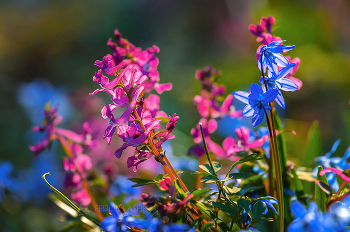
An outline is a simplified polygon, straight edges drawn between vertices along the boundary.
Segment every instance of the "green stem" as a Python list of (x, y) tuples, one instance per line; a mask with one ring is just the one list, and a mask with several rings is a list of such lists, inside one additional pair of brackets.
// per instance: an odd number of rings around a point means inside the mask
[(94, 218), (87, 214), (83, 211), (71, 201), (63, 194), (49, 183), (48, 182), (46, 179), (46, 176), (51, 174), (49, 173), (49, 171), (48, 173), (45, 173), (42, 177), (43, 179), (50, 189), (51, 189), (58, 195), (62, 198), (75, 210), (79, 213), (83, 215), (88, 219), (94, 223), (95, 225), (100, 226), (100, 223)]
[[(274, 108), (273, 104), (270, 103), (271, 111), (270, 110), (271, 121), (270, 121), (267, 113), (265, 107), (264, 109), (270, 137), (270, 143), (272, 143), (272, 152), (271, 150), (272, 156), (269, 158), (273, 158), (273, 160), (275, 168), (276, 177), (277, 193), (278, 204), (279, 210), (279, 231), (282, 232), (284, 231), (284, 208), (283, 193), (282, 176), (278, 152), (276, 135), (274, 121), (273, 106)], [(260, 55), (261, 71), (266, 91), (268, 91), (268, 88), (263, 68), (262, 55)]]

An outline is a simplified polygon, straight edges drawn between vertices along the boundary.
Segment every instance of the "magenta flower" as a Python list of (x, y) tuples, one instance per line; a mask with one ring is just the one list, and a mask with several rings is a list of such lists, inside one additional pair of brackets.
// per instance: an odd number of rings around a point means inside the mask
[(130, 126), (128, 125), (119, 126), (118, 129), (118, 136), (123, 139), (124, 143), (121, 148), (117, 149), (115, 152), (115, 157), (120, 158), (122, 154), (122, 153), (126, 148), (130, 146), (137, 147), (143, 145), (145, 141), (148, 137), (151, 130), (158, 126), (160, 122), (156, 121), (153, 121), (144, 132), (140, 133), (137, 129), (136, 123), (131, 124)]
[(86, 190), (84, 189), (80, 189), (74, 193), (71, 194), (71, 196), (72, 200), (73, 200), (78, 203), (84, 206), (88, 206), (90, 204), (91, 200)]
[(175, 187), (172, 182), (170, 177), (164, 177), (164, 179), (160, 180), (159, 181), (160, 186), (160, 190), (165, 191), (169, 191), (170, 195), (173, 196), (175, 192)]
[[(221, 148), (221, 146), (211, 140), (210, 135), (216, 131), (218, 125), (215, 119), (211, 119), (208, 121), (207, 119), (203, 118), (201, 119), (200, 119), (199, 123), (202, 123), (203, 132), (208, 148), (208, 150), (220, 156), (224, 156), (226, 155), (225, 151)], [(196, 128), (192, 128), (191, 133), (192, 137), (193, 136), (195, 144), (196, 143), (200, 143), (202, 142), (202, 138), (199, 124), (198, 123)], [(197, 146), (190, 148), (190, 152), (194, 153), (197, 157), (198, 156), (205, 153), (202, 153), (203, 150), (198, 146)], [(200, 146), (203, 146), (202, 143)]]
[(83, 144), (87, 145), (91, 147), (96, 147), (96, 141), (92, 140), (91, 137), (92, 130), (90, 128), (88, 123), (86, 122), (83, 124), (84, 132), (80, 134), (66, 129), (58, 128), (58, 124), (62, 121), (62, 117), (57, 116), (57, 109), (55, 108), (44, 109), (44, 113), (45, 119), (43, 125), (39, 127), (37, 126), (33, 127), (33, 131), (46, 132), (45, 137), (41, 141), (34, 145), (30, 146), (30, 150), (34, 152), (36, 156), (37, 155), (47, 148), (53, 140), (59, 139), (62, 144), (68, 144), (66, 139), (68, 139), (75, 143)]
[(127, 162), (127, 166), (128, 168), (132, 167), (134, 172), (138, 171), (137, 170), (138, 165), (152, 157), (154, 155), (150, 152), (147, 152), (137, 151), (137, 154), (132, 156), (128, 157)]
[(148, 111), (149, 110), (151, 113), (152, 117), (157, 118), (163, 117), (167, 117), (167, 114), (163, 111), (160, 110), (159, 101), (160, 103), (160, 98), (158, 95), (150, 94), (147, 99), (144, 100), (145, 105)]
[(242, 128), (237, 128), (235, 131), (237, 135), (238, 139), (238, 141), (237, 141), (232, 137), (228, 137), (224, 140), (223, 145), (223, 147), (227, 154), (227, 156), (230, 156), (237, 153), (245, 151), (249, 153), (250, 149), (255, 149), (261, 147), (269, 138), (268, 134), (262, 137), (251, 142), (250, 141), (250, 130), (245, 127), (240, 127)]

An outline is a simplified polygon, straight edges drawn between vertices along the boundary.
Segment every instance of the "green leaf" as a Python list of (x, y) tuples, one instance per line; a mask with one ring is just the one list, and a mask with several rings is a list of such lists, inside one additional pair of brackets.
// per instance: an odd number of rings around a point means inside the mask
[(129, 178), (128, 180), (132, 181), (133, 182), (137, 184), (130, 186), (133, 187), (137, 187), (147, 185), (153, 184), (157, 183), (153, 180), (138, 178)]
[[(326, 205), (327, 199), (327, 195), (316, 182), (315, 187), (315, 201), (319, 207), (319, 208), (322, 212), (326, 212), (327, 208)], [(327, 179), (325, 175), (321, 176), (319, 173), (323, 170), (321, 166), (318, 166), (318, 171), (316, 179), (316, 181), (320, 181), (324, 183), (323, 184), (329, 185)]]
[(302, 202), (306, 205), (307, 205), (307, 200), (304, 189), (303, 185), (296, 172), (294, 168), (292, 168), (292, 173), (294, 177), (294, 182), (296, 194), (298, 200)]
[(264, 175), (265, 174), (260, 174), (262, 175), (257, 175), (251, 176), (246, 179), (242, 182), (242, 185), (252, 184), (259, 181), (259, 179), (262, 179)]
[(191, 227), (194, 228), (198, 228), (201, 224), (203, 220), (203, 217), (201, 217), (197, 219), (192, 222)]
[(207, 176), (212, 174), (205, 172), (200, 172), (196, 171), (195, 173), (191, 173), (191, 174), (198, 175)]
[(237, 200), (237, 205), (245, 210), (250, 217), (252, 217), (252, 213), (250, 208), (249, 206), (250, 202), (251, 201), (241, 198)]
[(155, 182), (159, 182), (159, 179), (160, 181), (163, 177), (163, 174), (158, 174), (160, 175), (157, 175), (154, 179)]
[(223, 188), (226, 192), (227, 194), (231, 195), (236, 193), (240, 191), (242, 189), (234, 186), (231, 188), (227, 186), (223, 186)]
[(206, 214), (208, 216), (216, 222), (223, 232), (227, 232), (230, 231), (229, 227), (219, 218), (218, 218), (214, 212), (209, 209), (204, 205), (203, 204), (192, 199), (191, 198), (191, 203), (192, 203), (200, 209), (202, 213)]
[(205, 176), (201, 178), (203, 183), (212, 183), (216, 184), (219, 180), (220, 181), (218, 177), (213, 175), (207, 175), (209, 176)]
[(178, 194), (180, 199), (182, 200), (186, 198), (187, 196), (187, 195), (183, 190), (181, 187), (180, 183), (178, 179), (176, 179), (175, 183), (174, 181), (175, 188)]
[(212, 190), (211, 188), (208, 188), (204, 189), (198, 189), (194, 190), (191, 194), (193, 194), (193, 198), (195, 198), (208, 192)]
[(262, 202), (260, 201), (258, 201), (258, 202), (254, 204), (252, 215), (253, 220), (257, 222), (259, 221), (261, 217), (263, 212), (264, 212), (266, 208)]
[(214, 171), (215, 172), (214, 174), (209, 164), (199, 165), (200, 168), (206, 172), (212, 174), (212, 175), (216, 175), (216, 174), (221, 168), (221, 164), (220, 164), (216, 162), (211, 162), (213, 163)]
[(257, 186), (252, 186), (245, 188), (241, 188), (241, 190), (239, 192), (241, 196), (243, 196), (248, 192), (260, 189), (265, 187), (264, 185), (261, 185)]
[(208, 222), (202, 226), (201, 230), (204, 231), (205, 231), (210, 228), (214, 226), (215, 224), (212, 222)]
[(245, 175), (241, 173), (233, 173), (229, 174), (224, 180), (221, 181), (226, 181), (232, 179), (244, 179), (245, 177)]
[(332, 188), (327, 184), (326, 184), (323, 182), (319, 180), (315, 180), (316, 185), (317, 185), (322, 189), (325, 194), (326, 192), (327, 197), (332, 196), (333, 192), (332, 193)]
[(307, 147), (305, 156), (304, 160), (304, 164), (305, 166), (309, 166), (311, 161), (315, 158), (321, 155), (322, 151), (322, 143), (321, 136), (319, 128), (319, 123), (316, 121), (314, 121), (308, 133), (307, 140)]
[(260, 156), (258, 155), (260, 154), (253, 154), (249, 155), (244, 158), (239, 160), (232, 164), (232, 165), (228, 172), (229, 173), (231, 172), (233, 168), (239, 164), (247, 162), (256, 160), (260, 159), (264, 159)]
[[(281, 168), (281, 172), (284, 173), (286, 172), (287, 168), (287, 160), (288, 162), (287, 153), (287, 149), (286, 144), (285, 137), (284, 133), (280, 133), (277, 136), (277, 143), (280, 157)], [(283, 129), (282, 125), (281, 120), (278, 115), (277, 111), (274, 111), (275, 127), (279, 132), (281, 132)]]
[(225, 213), (233, 216), (237, 214), (236, 210), (232, 208), (231, 208), (229, 204), (223, 204), (219, 202), (213, 201), (215, 202), (212, 202), (213, 207), (216, 207), (220, 209)]

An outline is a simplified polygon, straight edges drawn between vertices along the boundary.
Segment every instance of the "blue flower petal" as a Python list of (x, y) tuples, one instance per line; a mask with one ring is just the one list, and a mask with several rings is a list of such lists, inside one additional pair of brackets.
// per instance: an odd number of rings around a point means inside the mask
[(254, 114), (254, 110), (251, 106), (251, 104), (250, 106), (249, 104), (245, 106), (242, 112), (243, 115), (247, 117), (250, 116), (252, 116)]
[(307, 212), (305, 208), (300, 202), (296, 201), (292, 201), (291, 204), (291, 213), (293, 214), (294, 218), (303, 218), (306, 214)]
[(277, 80), (278, 84), (280, 85), (280, 89), (286, 91), (294, 91), (298, 89), (298, 86), (291, 80), (284, 78)]
[(250, 88), (251, 94), (255, 97), (259, 97), (263, 95), (264, 94), (261, 86), (255, 83), (253, 83)]
[(265, 103), (269, 103), (275, 100), (279, 92), (279, 90), (275, 89), (270, 89), (272, 90), (267, 90), (269, 91), (265, 92), (264, 97), (264, 101)]
[(280, 70), (278, 74), (278, 79), (280, 79), (284, 77), (292, 71), (296, 64), (295, 63), (291, 63), (289, 64), (285, 67)]
[(280, 91), (277, 96), (276, 101), (284, 110), (285, 108), (285, 102), (283, 97)]
[(258, 125), (263, 121), (264, 117), (264, 110), (263, 108), (259, 108), (259, 111), (254, 113), (252, 120), (252, 124), (254, 128), (256, 126)]
[(249, 97), (250, 93), (243, 91), (236, 91), (232, 93), (235, 98), (246, 104), (249, 104)]
[(274, 53), (275, 62), (280, 66), (282, 67), (286, 67), (289, 63), (288, 59), (282, 55), (278, 53)]

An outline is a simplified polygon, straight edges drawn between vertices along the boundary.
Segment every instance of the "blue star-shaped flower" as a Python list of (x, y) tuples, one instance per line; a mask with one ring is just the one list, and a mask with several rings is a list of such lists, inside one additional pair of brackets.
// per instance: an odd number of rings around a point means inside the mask
[(261, 66), (264, 73), (266, 72), (266, 68), (268, 67), (270, 71), (276, 75), (277, 77), (278, 69), (277, 65), (278, 65), (282, 67), (286, 67), (287, 66), (289, 62), (287, 58), (280, 54), (280, 53), (288, 51), (294, 48), (296, 46), (292, 45), (282, 45), (283, 41), (274, 41), (267, 45), (268, 46), (264, 45), (260, 50), (260, 57), (258, 61), (258, 66), (261, 71)]
[(265, 92), (265, 93), (260, 85), (253, 83), (250, 88), (250, 93), (242, 91), (237, 91), (233, 92), (233, 96), (244, 103), (247, 104), (243, 110), (242, 114), (245, 116), (253, 116), (252, 121), (252, 123), (253, 127), (254, 127), (260, 124), (263, 120), (265, 111), (268, 111), (272, 108), (267, 104), (275, 100), (280, 90), (276, 89), (272, 89)]
[[(276, 101), (284, 110), (285, 106), (285, 102), (280, 90), (289, 91), (294, 91), (298, 89), (298, 86), (291, 80), (284, 78), (286, 75), (292, 71), (295, 65), (295, 63), (291, 63), (286, 65), (287, 66), (281, 69), (281, 70), (277, 72), (277, 76), (269, 70), (268, 71), (268, 75), (265, 80), (266, 80), (266, 84), (268, 89), (278, 89), (279, 92), (277, 96)], [(265, 91), (265, 84), (263, 78), (264, 77), (261, 77), (260, 82), (263, 86), (263, 90)]]

